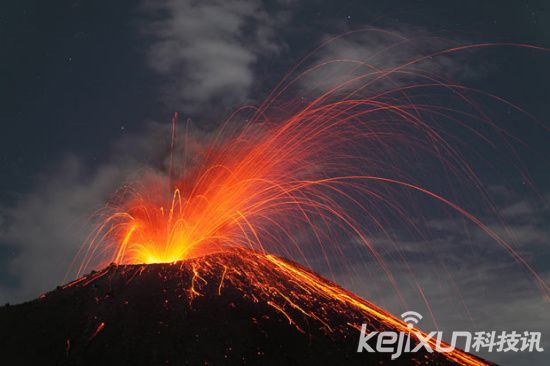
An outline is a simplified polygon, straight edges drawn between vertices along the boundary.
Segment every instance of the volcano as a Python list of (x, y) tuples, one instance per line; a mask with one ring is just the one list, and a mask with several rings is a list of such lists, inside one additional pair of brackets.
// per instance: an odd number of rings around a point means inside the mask
[(386, 364), (428, 365), (489, 364), (482, 360), (458, 350), (448, 353), (429, 352), (406, 353), (391, 362), (389, 353), (357, 353), (361, 325), (365, 322), (369, 331), (404, 331), (406, 324), (383, 310), (295, 263), (275, 256), (244, 249), (230, 249), (225, 251), (169, 264), (125, 265), (112, 265), (99, 272), (93, 272), (27, 303), (14, 306), (7, 305), (0, 309), (0, 342), (3, 360), (18, 364), (51, 365), (161, 365), (281, 364), (317, 365)]

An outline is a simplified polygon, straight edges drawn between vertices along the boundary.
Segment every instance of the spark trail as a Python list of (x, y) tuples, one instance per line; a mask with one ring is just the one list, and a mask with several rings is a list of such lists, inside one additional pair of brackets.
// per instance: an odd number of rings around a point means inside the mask
[[(82, 250), (78, 273), (113, 262), (117, 264), (171, 263), (236, 248), (250, 248), (265, 254), (265, 258), (293, 275), (297, 284), (307, 289), (315, 288), (315, 281), (299, 269), (288, 267), (267, 253), (275, 253), (307, 264), (320, 256), (329, 269), (348, 266), (350, 259), (344, 244), (351, 241), (360, 243), (363, 253), (373, 258), (404, 303), (398, 284), (379, 249), (370, 241), (374, 234), (386, 234), (396, 217), (413, 231), (418, 230), (410, 194), (419, 193), (446, 207), (478, 226), (530, 273), (548, 300), (549, 287), (514, 247), (478, 218), (452, 199), (430, 189), (426, 176), (440, 175), (450, 184), (449, 193), (462, 184), (487, 208), (494, 210), (494, 206), (476, 173), (476, 169), (463, 156), (471, 138), (491, 145), (497, 140), (509, 147), (507, 137), (477, 105), (480, 96), (511, 106), (506, 100), (441, 79), (416, 65), (427, 59), (470, 49), (504, 46), (525, 47), (521, 45), (500, 45), (480, 44), (443, 50), (410, 60), (397, 67), (377, 68), (365, 60), (337, 61), (358, 64), (362, 71), (310, 99), (290, 98), (282, 102), (282, 96), (301, 79), (325, 65), (316, 65), (295, 75), (291, 71), (259, 108), (243, 107), (226, 120), (200, 151), (194, 153), (195, 163), (182, 169), (171, 154), (166, 183), (144, 181), (123, 190), (100, 214), (100, 223)], [(360, 307), (354, 300), (329, 288), (317, 290)], [(170, 143), (172, 154), (177, 153), (175, 115)], [(231, 270), (226, 266), (217, 288), (220, 293)], [(282, 310), (279, 303), (267, 299), (272, 307)], [(193, 284), (190, 296), (200, 296)]]

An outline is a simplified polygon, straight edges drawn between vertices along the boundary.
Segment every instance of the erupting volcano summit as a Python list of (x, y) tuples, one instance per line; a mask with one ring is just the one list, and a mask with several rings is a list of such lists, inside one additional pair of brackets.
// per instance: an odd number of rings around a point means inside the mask
[[(3, 359), (23, 364), (60, 365), (139, 365), (282, 364), (378, 364), (390, 361), (390, 353), (357, 353), (361, 324), (367, 323), (369, 330), (406, 330), (407, 325), (390, 314), (297, 264), (275, 256), (244, 249), (229, 249), (224, 251), (169, 264), (129, 265), (112, 265), (99, 272), (94, 272), (44, 295), (34, 301), (15, 306), (6, 306), (0, 310), (0, 342), (3, 346)], [(448, 354), (422, 352), (405, 354), (392, 363), (420, 365), (480, 365), (486, 362), (456, 349)]]

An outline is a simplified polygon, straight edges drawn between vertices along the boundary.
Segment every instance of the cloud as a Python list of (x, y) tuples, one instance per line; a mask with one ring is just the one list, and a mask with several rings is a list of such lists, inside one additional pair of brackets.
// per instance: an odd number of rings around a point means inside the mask
[(162, 164), (157, 164), (166, 160), (168, 128), (151, 122), (145, 133), (139, 136), (126, 136), (114, 143), (105, 163), (92, 167), (79, 157), (69, 154), (60, 162), (45, 170), (35, 182), (34, 187), (26, 193), (12, 206), (1, 207), (0, 214), (0, 248), (5, 252), (13, 251), (12, 256), (3, 259), (3, 272), (16, 283), (0, 283), (0, 302), (21, 302), (35, 297), (41, 292), (51, 290), (62, 283), (73, 259), (93, 227), (93, 214), (107, 203), (122, 185), (140, 177), (163, 175)]
[(211, 102), (223, 107), (244, 103), (247, 99), (256, 78), (254, 68), (259, 59), (281, 51), (284, 47), (283, 43), (275, 37), (276, 30), (284, 21), (283, 13), (268, 12), (260, 0), (247, 1), (243, 0), (231, 1), (217, 0), (208, 2), (188, 0), (181, 1), (171, 0), (162, 3), (146, 0), (143, 5), (143, 9), (149, 22), (145, 25), (143, 31), (151, 42), (148, 54), (150, 66), (167, 81), (165, 97), (186, 111), (194, 111), (209, 108)]
[[(478, 76), (485, 71), (472, 57), (470, 52), (466, 58), (463, 54), (441, 55), (433, 57), (425, 57), (436, 52), (464, 43), (464, 41), (434, 34), (421, 27), (400, 27), (368, 28), (353, 31), (335, 38), (326, 36), (324, 45), (313, 54), (311, 64), (305, 76), (301, 79), (300, 86), (307, 92), (320, 92), (341, 84), (341, 92), (349, 91), (368, 83), (367, 93), (372, 90), (379, 92), (386, 89), (416, 82), (432, 83), (436, 81), (451, 80), (455, 82)], [(389, 71), (413, 61), (410, 65), (388, 75), (382, 76)], [(354, 83), (348, 81), (361, 76), (360, 80)]]
[[(357, 265), (355, 270), (362, 280), (351, 282), (348, 276), (336, 277), (338, 282), (347, 284), (348, 289), (398, 316), (406, 310), (415, 310), (424, 316), (419, 325), (420, 329), (427, 331), (440, 330), (444, 332), (445, 341), (450, 341), (448, 335), (453, 331), (501, 331), (542, 331), (542, 345), (546, 351), (550, 348), (550, 314), (547, 309), (548, 305), (541, 293), (518, 268), (516, 264), (502, 264), (496, 260), (465, 263), (459, 266), (448, 265), (445, 269), (438, 263), (428, 260), (414, 265), (415, 280), (422, 288), (422, 294), (411, 279), (411, 273), (403, 268), (394, 267), (392, 272), (407, 303), (403, 305), (391, 288), (384, 276), (376, 272), (367, 272), (363, 266)], [(523, 364), (529, 361), (532, 365), (545, 365), (547, 357), (546, 353), (495, 353), (484, 352), (479, 355), (491, 361), (501, 364)], [(550, 281), (550, 271), (543, 274), (546, 281)], [(438, 326), (433, 323), (430, 311), (434, 314)]]
[[(482, 331), (542, 331), (542, 347), (550, 349), (550, 314), (547, 310), (548, 304), (532, 276), (488, 235), (475, 225), (466, 224), (460, 217), (454, 219), (428, 219), (424, 224), (429, 230), (430, 237), (412, 239), (406, 235), (400, 241), (398, 233), (392, 233), (398, 238), (372, 237), (372, 243), (382, 255), (397, 284), (401, 295), (406, 300), (404, 304), (382, 271), (377, 269), (374, 260), (354, 255), (357, 260), (331, 278), (361, 296), (397, 315), (407, 310), (416, 310), (425, 316), (419, 327), (425, 330), (442, 330), (448, 334), (453, 330)], [(547, 284), (550, 280), (550, 267), (546, 259), (550, 254), (547, 244), (550, 236), (550, 229), (547, 224), (548, 206), (537, 197), (528, 198), (505, 190), (506, 200), (497, 211), (482, 215), (480, 219), (490, 225), (491, 229), (510, 242), (535, 269)], [(480, 355), (494, 362), (506, 364), (526, 363), (545, 364), (546, 358), (545, 353), (485, 353)], [(350, 250), (357, 254), (357, 243), (351, 243)], [(506, 227), (498, 223), (497, 217), (505, 218)], [(437, 325), (433, 321), (429, 311), (433, 312)]]

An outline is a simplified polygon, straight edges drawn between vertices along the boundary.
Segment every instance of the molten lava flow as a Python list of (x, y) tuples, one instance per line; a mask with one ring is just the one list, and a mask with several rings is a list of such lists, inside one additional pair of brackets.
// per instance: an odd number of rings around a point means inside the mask
[[(306, 355), (333, 365), (346, 359), (346, 364), (385, 364), (390, 362), (391, 355), (386, 353), (357, 353), (357, 342), (362, 324), (367, 324), (370, 331), (411, 332), (406, 323), (384, 310), (297, 264), (279, 257), (246, 249), (229, 248), (217, 253), (168, 264), (110, 266), (102, 271), (88, 275), (44, 296), (37, 305), (46, 307), (50, 304), (72, 303), (75, 297), (92, 302), (91, 311), (94, 317), (84, 311), (78, 315), (88, 319), (83, 341), (77, 342), (73, 334), (72, 348), (75, 355), (89, 350), (87, 343), (92, 340), (116, 350), (125, 347), (158, 353), (158, 348), (138, 347), (133, 344), (149, 338), (162, 339), (162, 335), (168, 335), (172, 345), (177, 342), (163, 357), (204, 357), (203, 361), (221, 353), (230, 358), (255, 364), (269, 364), (284, 359), (290, 363), (304, 362)], [(458, 349), (445, 353), (421, 351), (403, 354), (400, 364), (415, 365), (488, 365), (485, 361)], [(150, 327), (139, 337), (128, 340), (120, 336), (121, 329), (132, 327), (136, 318)], [(243, 332), (244, 342), (225, 337), (220, 345), (216, 340), (236, 326), (247, 330)], [(185, 352), (186, 347), (197, 347), (194, 343), (199, 332), (201, 341), (208, 343), (206, 356), (199, 350)], [(212, 311), (223, 321), (215, 322), (215, 327), (204, 325), (203, 320), (212, 321)], [(294, 356), (292, 342), (300, 343), (298, 360), (290, 362)], [(202, 333), (199, 329), (215, 329), (215, 336)], [(431, 338), (427, 340), (434, 349), (436, 340)], [(266, 346), (262, 339), (275, 343)], [(339, 359), (334, 363), (331, 357)]]

